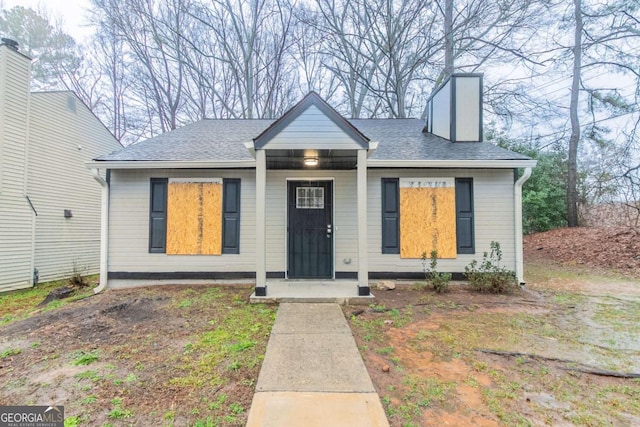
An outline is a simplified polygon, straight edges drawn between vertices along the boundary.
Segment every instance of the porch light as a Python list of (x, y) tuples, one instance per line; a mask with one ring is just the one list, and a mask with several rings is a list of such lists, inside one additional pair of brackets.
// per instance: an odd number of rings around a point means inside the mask
[(304, 165), (307, 166), (317, 166), (319, 162), (318, 158), (316, 157), (305, 157), (304, 160)]

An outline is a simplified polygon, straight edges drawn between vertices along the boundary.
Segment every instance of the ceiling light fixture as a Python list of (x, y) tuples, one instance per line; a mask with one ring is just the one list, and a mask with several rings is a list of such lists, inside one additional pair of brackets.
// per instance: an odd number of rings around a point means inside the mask
[(305, 166), (317, 166), (319, 162), (318, 158), (316, 157), (306, 157), (305, 156), (304, 161)]

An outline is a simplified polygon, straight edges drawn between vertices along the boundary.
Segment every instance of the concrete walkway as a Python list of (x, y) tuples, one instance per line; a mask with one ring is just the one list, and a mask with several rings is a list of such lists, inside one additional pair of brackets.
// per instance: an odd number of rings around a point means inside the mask
[(271, 333), (248, 419), (247, 427), (314, 427), (339, 426), (358, 427), (389, 426), (388, 422), (379, 398), (373, 386), (341, 309), (337, 304), (323, 303), (282, 303), (279, 308), (275, 324)]

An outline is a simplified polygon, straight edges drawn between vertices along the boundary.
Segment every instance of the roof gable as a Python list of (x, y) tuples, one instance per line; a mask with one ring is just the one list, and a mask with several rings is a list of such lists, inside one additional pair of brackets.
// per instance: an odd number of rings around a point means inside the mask
[(330, 106), (316, 92), (311, 92), (253, 140), (256, 149), (272, 148), (301, 149), (349, 149), (368, 148), (369, 139)]

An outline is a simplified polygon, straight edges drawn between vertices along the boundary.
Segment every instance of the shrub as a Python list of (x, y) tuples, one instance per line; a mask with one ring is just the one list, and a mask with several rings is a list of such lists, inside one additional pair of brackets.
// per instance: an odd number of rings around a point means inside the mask
[(518, 288), (516, 277), (514, 272), (499, 265), (502, 258), (502, 253), (498, 242), (492, 241), (490, 245), (490, 253), (484, 252), (482, 261), (479, 265), (477, 260), (473, 260), (469, 265), (465, 267), (465, 275), (472, 289), (484, 293), (510, 293)]
[(449, 288), (449, 283), (451, 279), (451, 273), (442, 273), (437, 271), (437, 250), (432, 250), (430, 254), (430, 260), (428, 268), (427, 265), (427, 261), (426, 252), (423, 252), (422, 257), (424, 271), (426, 279), (437, 293), (441, 293), (448, 292)]

